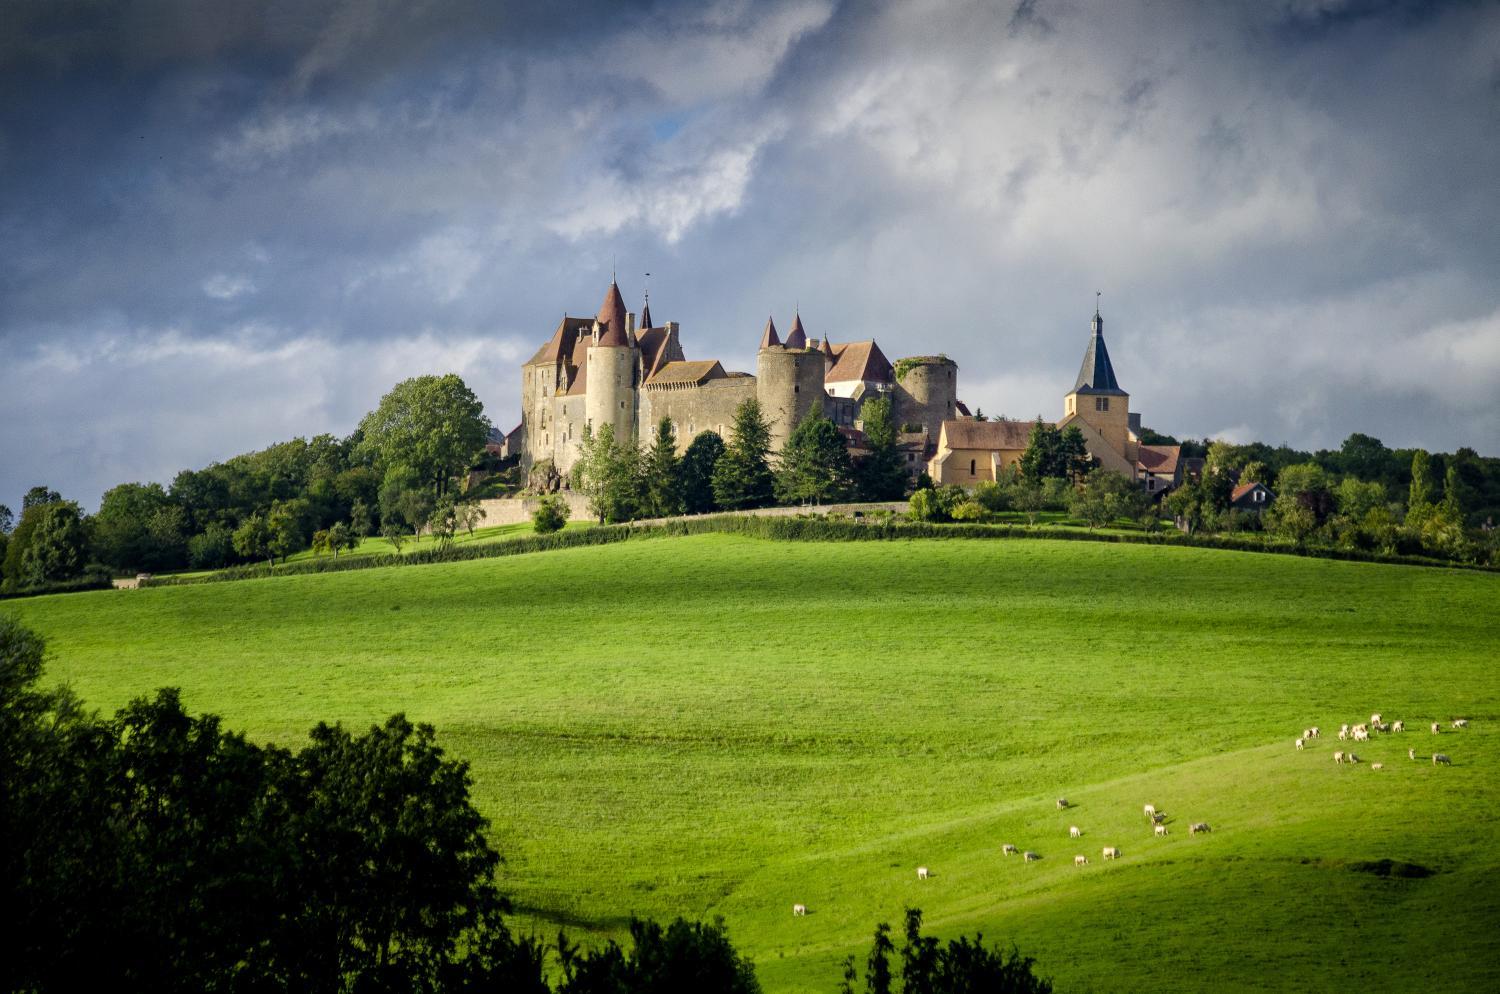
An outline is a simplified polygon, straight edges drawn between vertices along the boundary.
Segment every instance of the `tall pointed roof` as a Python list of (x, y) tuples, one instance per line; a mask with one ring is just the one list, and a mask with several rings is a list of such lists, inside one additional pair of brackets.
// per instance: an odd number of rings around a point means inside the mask
[(1071, 393), (1111, 395), (1128, 395), (1119, 387), (1102, 335), (1103, 321), (1097, 310), (1091, 324), (1092, 334), (1084, 355), (1079, 374)]
[(768, 321), (759, 348), (764, 349), (781, 345), (782, 344), (775, 327), (773, 318), (768, 315)]
[(794, 322), (785, 342), (786, 349), (805, 349), (807, 345), (807, 337), (798, 312), (794, 317)]
[(602, 329), (598, 345), (609, 347), (629, 347), (630, 343), (627, 337), (626, 320), (626, 309), (617, 283), (612, 280), (596, 318)]
[(641, 330), (649, 329), (653, 326), (649, 309), (649, 294), (647, 293), (643, 302), (643, 306), (638, 325)]

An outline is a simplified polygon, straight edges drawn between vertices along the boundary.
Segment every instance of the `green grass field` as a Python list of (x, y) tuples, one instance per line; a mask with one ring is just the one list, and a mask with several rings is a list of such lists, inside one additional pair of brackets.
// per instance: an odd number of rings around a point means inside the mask
[[(1350, 984), (1396, 989), (1500, 990), (1500, 575), (1204, 550), (1037, 540), (785, 543), (707, 534), (444, 565), (37, 598), (4, 606), (52, 639), (50, 674), (105, 709), (164, 684), (181, 686), (191, 709), (213, 711), (262, 740), (294, 741), (320, 718), (364, 725), (397, 710), (437, 725), (448, 748), (469, 759), (523, 929), (619, 935), (628, 915), (723, 917), (770, 991), (832, 991), (844, 955), (864, 956), (873, 925), (917, 904), (937, 935), (976, 931), (1018, 945), (1066, 990), (1330, 990)], [(1414, 729), (1355, 747), (1366, 763), (1334, 765), (1338, 724), (1365, 720), (1375, 710)], [(1365, 872), (1357, 865), (1387, 858), (1436, 871), (1423, 879)], [(1170, 835), (1155, 839), (1140, 811), (1146, 801), (1168, 812)], [(1461, 714), (1473, 726), (1433, 737), (1426, 724)], [(1038, 864), (999, 854), (1007, 841), (1042, 854)], [(1315, 723), (1325, 736), (1298, 753), (1292, 739)], [(1426, 757), (1441, 749), (1455, 765), (1436, 769)], [(1121, 860), (1102, 863), (1101, 846), (1120, 845)], [(1190, 837), (1187, 823), (1202, 820), (1214, 832)]]

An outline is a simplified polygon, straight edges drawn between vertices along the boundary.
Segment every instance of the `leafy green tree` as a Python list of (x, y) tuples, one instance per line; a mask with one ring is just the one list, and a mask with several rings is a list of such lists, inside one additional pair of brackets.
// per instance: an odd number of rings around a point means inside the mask
[(60, 501), (33, 506), (40, 512), (35, 529), (21, 555), (20, 566), (21, 577), (26, 585), (37, 585), (76, 577), (83, 573), (89, 542), (88, 530), (78, 505), (71, 501)]
[(399, 554), (406, 539), (405, 529), (393, 519), (386, 522), (382, 525), (381, 536), (389, 542), (395, 552)]
[(658, 424), (656, 434), (643, 460), (642, 469), (642, 513), (648, 517), (665, 517), (680, 514), (683, 510), (681, 469), (676, 451), (676, 438), (672, 419), (664, 416)]
[(4, 504), (0, 504), (0, 535), (7, 535), (13, 530), (15, 523), (15, 516), (11, 508)]
[(761, 990), (751, 961), (737, 953), (728, 939), (722, 918), (712, 923), (691, 922), (678, 918), (665, 928), (656, 922), (633, 919), (630, 925), (631, 947), (628, 952), (612, 941), (601, 948), (583, 954), (565, 942), (558, 943), (563, 976), (558, 994), (667, 994), (699, 992), (706, 994), (757, 994)]
[(186, 516), (159, 484), (126, 483), (112, 488), (103, 494), (99, 510), (91, 519), (94, 558), (119, 572), (163, 569), (183, 564), (186, 557)]
[(1040, 481), (1023, 476), (1013, 484), (1009, 491), (1010, 503), (1019, 511), (1026, 514), (1029, 525), (1035, 525), (1040, 512), (1047, 507), (1047, 495), (1043, 485)]
[(1020, 460), (1021, 471), (1024, 478), (1039, 483), (1044, 477), (1061, 475), (1057, 470), (1060, 461), (1058, 452), (1060, 437), (1054, 425), (1043, 422), (1039, 414), (1033, 425), (1026, 448)]
[(1188, 482), (1175, 489), (1164, 498), (1163, 504), (1181, 528), (1190, 535), (1206, 528), (1211, 528), (1216, 521), (1219, 513), (1213, 489), (1206, 485), (1208, 479), (1206, 475), (1202, 481)]
[(924, 488), (914, 491), (909, 500), (909, 515), (913, 520), (925, 522), (938, 522), (946, 519), (946, 513), (936, 491), (932, 488)]
[(1350, 522), (1361, 522), (1375, 509), (1384, 507), (1387, 501), (1386, 488), (1378, 482), (1365, 482), (1350, 475), (1340, 482), (1335, 492), (1335, 497), (1338, 513)]
[(289, 500), (275, 502), (265, 521), (269, 536), (267, 548), (272, 557), (280, 557), (284, 562), (290, 554), (303, 547), (305, 540), (303, 523), (307, 502), (299, 500)]
[(326, 529), (321, 529), (313, 533), (310, 544), (311, 551), (317, 556), (330, 551), (331, 547), (329, 541), (329, 531)]
[(445, 548), (451, 545), (459, 527), (457, 505), (453, 493), (447, 493), (438, 498), (429, 519), (429, 526), (440, 548)]
[(715, 465), (712, 482), (716, 503), (726, 509), (733, 510), (760, 507), (771, 503), (774, 493), (774, 477), (769, 465), (770, 430), (757, 399), (751, 398), (742, 402), (736, 409), (731, 440)]
[(861, 409), (861, 422), (869, 453), (858, 461), (853, 474), (860, 499), (868, 501), (890, 501), (902, 499), (906, 492), (908, 478), (898, 446), (899, 428), (894, 419), (891, 400), (888, 396), (882, 395), (864, 403)]
[(1045, 476), (1062, 478), (1071, 481), (1082, 480), (1098, 463), (1088, 454), (1086, 443), (1081, 431), (1075, 423), (1059, 432), (1055, 454), (1056, 463)]
[(580, 440), (580, 453), (571, 473), (571, 488), (587, 497), (591, 511), (597, 518), (600, 524), (630, 520), (639, 510), (641, 488), (639, 449), (631, 442), (620, 443), (615, 440), (613, 425), (604, 425), (597, 434), (585, 423)]
[(1411, 481), (1409, 487), (1406, 518), (1408, 523), (1418, 529), (1433, 512), (1431, 459), (1426, 450), (1419, 449), (1414, 452), (1411, 467)]
[(564, 528), (569, 518), (569, 510), (562, 498), (556, 495), (547, 495), (540, 499), (532, 514), (534, 531), (538, 534), (550, 534)]
[(1440, 506), (1443, 517), (1449, 522), (1461, 527), (1465, 519), (1465, 513), (1468, 496), (1466, 487), (1460, 477), (1458, 464), (1450, 463), (1446, 469), (1444, 495)]
[[(1315, 527), (1322, 525), (1337, 508), (1328, 473), (1317, 463), (1310, 462), (1285, 466), (1277, 475), (1277, 502), (1295, 502), (1310, 514)], [(1282, 514), (1287, 510), (1287, 503), (1282, 503)]]
[(210, 523), (203, 532), (188, 539), (187, 546), (187, 556), (189, 564), (195, 569), (215, 569), (228, 565), (236, 555), (233, 540), (233, 530), (222, 524)]
[(1239, 480), (1241, 484), (1258, 482), (1269, 487), (1274, 483), (1268, 466), (1262, 461), (1252, 461), (1246, 463), (1240, 471)]
[(375, 531), (374, 516), (370, 506), (363, 499), (357, 499), (351, 504), (350, 527), (355, 536), (362, 539), (371, 536)]
[(22, 508), (23, 513), (30, 508), (59, 502), (63, 499), (60, 493), (45, 486), (39, 485), (31, 488), (23, 495)]
[(442, 376), (419, 376), (398, 383), (360, 423), (358, 450), (364, 457), (387, 467), (400, 463), (412, 467), (435, 497), (446, 491), (449, 479), (464, 470), (489, 437), (491, 426), (478, 399), (455, 373)]
[(486, 517), (487, 513), (481, 505), (474, 500), (459, 502), (455, 512), (456, 525), (465, 531), (472, 537), (476, 528)]
[(359, 538), (345, 522), (334, 522), (326, 531), (328, 547), (336, 559), (341, 551), (352, 550), (358, 546)]
[(724, 442), (716, 432), (705, 431), (698, 434), (689, 445), (680, 462), (680, 489), (684, 512), (691, 514), (707, 513), (717, 509), (712, 484), (714, 470), (725, 449)]
[(402, 492), (395, 502), (395, 517), (399, 520), (404, 521), (411, 530), (414, 540), (420, 542), (421, 532), (432, 520), (438, 503), (429, 490), (423, 489), (410, 489)]
[(232, 542), (235, 552), (243, 558), (254, 560), (266, 559), (269, 566), (272, 562), (272, 545), (273, 533), (267, 522), (266, 518), (259, 514), (252, 514), (232, 533)]
[(852, 488), (852, 466), (847, 447), (847, 441), (834, 423), (823, 414), (822, 406), (819, 402), (796, 426), (781, 452), (775, 477), (775, 492), (783, 503), (813, 502), (820, 503), (846, 499)]
[(1070, 513), (1086, 522), (1091, 530), (1108, 524), (1121, 517), (1138, 518), (1145, 502), (1144, 496), (1135, 482), (1114, 471), (1096, 469), (1089, 474), (1083, 485), (1075, 490), (1069, 505)]

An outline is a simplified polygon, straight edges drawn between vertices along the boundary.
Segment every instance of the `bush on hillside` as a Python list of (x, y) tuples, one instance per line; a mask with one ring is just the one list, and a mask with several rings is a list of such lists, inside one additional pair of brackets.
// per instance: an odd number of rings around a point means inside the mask
[(539, 535), (547, 535), (561, 530), (567, 523), (569, 516), (569, 508), (561, 497), (550, 495), (540, 500), (532, 514), (532, 520), (535, 532)]

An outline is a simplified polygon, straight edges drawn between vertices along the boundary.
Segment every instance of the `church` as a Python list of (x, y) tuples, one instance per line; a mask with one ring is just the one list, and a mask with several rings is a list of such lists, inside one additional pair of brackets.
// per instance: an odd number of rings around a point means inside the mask
[[(1058, 428), (1079, 427), (1088, 451), (1102, 468), (1137, 480), (1150, 495), (1164, 493), (1182, 482), (1183, 466), (1178, 445), (1151, 445), (1140, 441), (1141, 415), (1130, 411), (1130, 395), (1120, 387), (1103, 337), (1103, 320), (1096, 307), (1089, 339), (1075, 384), (1063, 399), (1063, 417), (1054, 424)], [(935, 453), (928, 463), (928, 473), (936, 483), (972, 486), (983, 480), (994, 480), (1018, 466), (1036, 421), (954, 419), (942, 422)]]
[(943, 356), (914, 356), (891, 362), (874, 339), (837, 343), (826, 337), (810, 338), (798, 313), (784, 339), (770, 318), (760, 335), (755, 373), (727, 370), (718, 359), (687, 359), (677, 321), (654, 322), (648, 298), (638, 314), (627, 310), (618, 284), (612, 280), (594, 317), (564, 317), (549, 338), (522, 367), (522, 421), (505, 439), (504, 451), (519, 454), (524, 472), (538, 485), (565, 477), (579, 457), (583, 428), (612, 428), (615, 438), (646, 445), (662, 417), (673, 419), (680, 451), (699, 433), (712, 430), (728, 441), (737, 407), (746, 399), (757, 399), (771, 430), (771, 451), (779, 451), (799, 421), (819, 404), (858, 451), (863, 436), (857, 427), (863, 402), (878, 395), (891, 397), (895, 422), (902, 427), (901, 445), (914, 476), (923, 469), (947, 420), (969, 415), (957, 397), (957, 364)]

